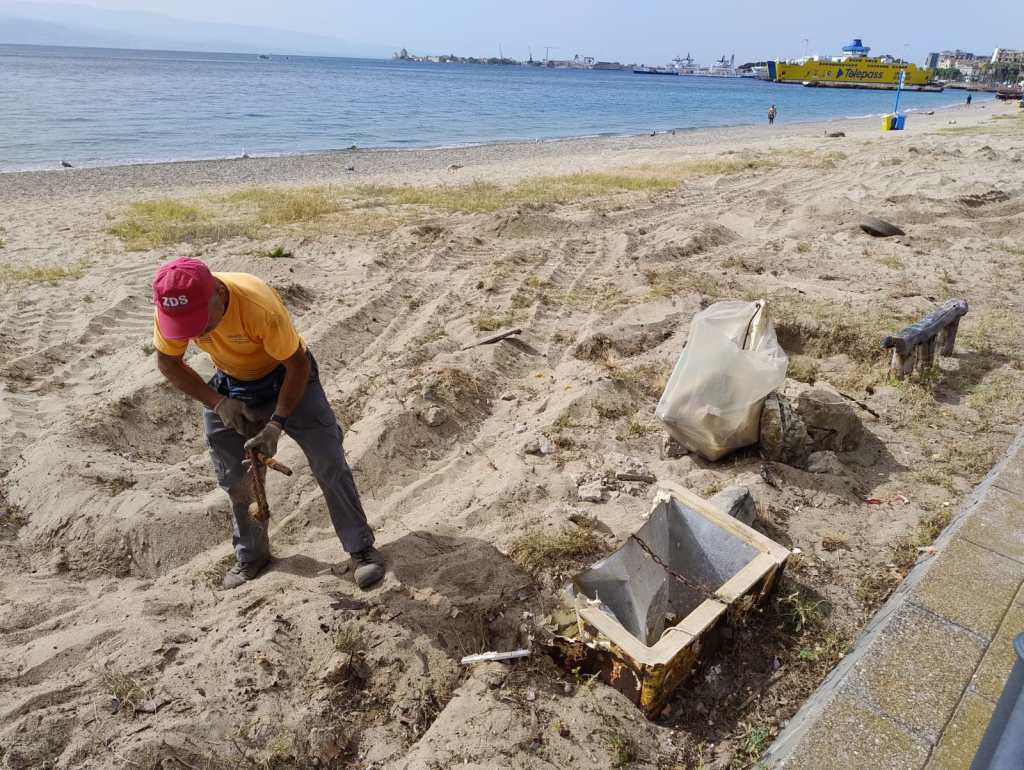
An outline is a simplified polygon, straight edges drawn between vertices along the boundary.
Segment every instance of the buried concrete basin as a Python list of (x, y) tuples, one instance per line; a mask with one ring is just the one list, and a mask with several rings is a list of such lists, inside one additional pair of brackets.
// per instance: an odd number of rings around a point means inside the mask
[(552, 616), (550, 648), (566, 668), (598, 676), (630, 698), (650, 717), (656, 716), (675, 687), (685, 679), (714, 640), (715, 632), (722, 621), (746, 613), (772, 589), (788, 558), (788, 550), (685, 489), (663, 483), (646, 523), (612, 554), (574, 577), (564, 590), (568, 609)]

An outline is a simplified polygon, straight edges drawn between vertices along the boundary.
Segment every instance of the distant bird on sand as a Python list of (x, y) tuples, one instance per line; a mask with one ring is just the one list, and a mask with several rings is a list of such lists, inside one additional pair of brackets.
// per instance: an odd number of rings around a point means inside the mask
[(463, 168), (465, 166), (458, 164), (451, 164), (448, 168), (449, 173), (450, 172), (455, 172)]
[(64, 168), (71, 168), (73, 167), (71, 163), (65, 160), (61, 160), (61, 166)]
[(346, 166), (345, 171), (348, 172), (353, 172), (356, 170), (354, 165), (348, 165), (350, 166)]

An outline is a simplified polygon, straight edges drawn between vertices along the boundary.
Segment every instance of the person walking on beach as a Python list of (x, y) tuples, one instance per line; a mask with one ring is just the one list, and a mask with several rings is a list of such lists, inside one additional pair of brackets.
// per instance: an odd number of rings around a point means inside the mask
[(968, 94), (966, 98), (966, 106), (970, 108), (972, 100), (972, 95)]
[[(182, 257), (161, 265), (153, 280), (153, 301), (156, 306), (153, 335), (159, 371), (175, 388), (204, 405), (204, 429), (219, 486), (229, 495), (233, 516), (233, 543), (237, 563), (223, 576), (223, 588), (232, 589), (256, 578), (270, 561), (268, 526), (249, 517), (251, 491), (243, 461), (248, 451), (274, 457), (282, 432), (294, 439), (301, 448), (322, 491), (335, 530), (345, 550), (353, 557), (355, 582), (365, 590), (382, 579), (386, 572), (342, 448), (343, 434), (321, 386), (317, 362), (297, 332), (277, 293), (258, 277), (244, 273), (214, 273), (200, 260)], [(182, 359), (191, 341), (208, 354), (217, 370), (207, 383)]]
[(768, 110), (768, 121), (770, 126), (773, 125), (777, 114), (776, 106), (773, 103)]

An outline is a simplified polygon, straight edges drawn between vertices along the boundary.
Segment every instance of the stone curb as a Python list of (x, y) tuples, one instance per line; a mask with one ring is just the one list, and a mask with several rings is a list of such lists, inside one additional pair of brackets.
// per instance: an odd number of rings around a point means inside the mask
[[(977, 512), (1005, 498), (1019, 502), (1024, 496), (1024, 430), (1020, 431), (1002, 459), (976, 487), (935, 542), (936, 555), (916, 565), (870, 621), (850, 652), (843, 658), (782, 731), (757, 766), (777, 770), (797, 766), (801, 768), (924, 767), (948, 724), (960, 717), (968, 699), (979, 699), (979, 693), (968, 690), (993, 638), (992, 618), (953, 620), (931, 609), (921, 596), (928, 591), (927, 582), (938, 586), (956, 580), (963, 566), (959, 550), (954, 557), (943, 559), (950, 546), (988, 551), (986, 544), (960, 534), (968, 524), (968, 532), (984, 528), (984, 522), (974, 527)], [(900, 644), (894, 640), (907, 635), (906, 627), (918, 636), (915, 649), (947, 645), (954, 636), (966, 646), (960, 657), (962, 671), (937, 673), (932, 682), (905, 680), (884, 670), (887, 652)], [(894, 717), (865, 690), (865, 682), (873, 678), (888, 682), (882, 697), (894, 696), (910, 703), (918, 703), (937, 684), (960, 690), (955, 702), (956, 713), (940, 718), (941, 724), (909, 723)], [(1019, 587), (1024, 577), (1024, 564), (1017, 555), (992, 551), (990, 560), (1010, 570), (1006, 589), (1013, 588), (1009, 601), (1010, 610), (1020, 599)], [(838, 751), (808, 738), (816, 726), (837, 739)], [(881, 761), (871, 753), (885, 744), (892, 755)], [(902, 752), (893, 743), (893, 733), (907, 740)]]

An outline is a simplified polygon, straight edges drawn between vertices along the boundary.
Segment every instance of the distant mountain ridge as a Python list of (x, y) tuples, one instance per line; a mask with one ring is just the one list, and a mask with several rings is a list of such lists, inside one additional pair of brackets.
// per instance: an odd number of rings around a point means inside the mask
[(120, 11), (62, 3), (45, 4), (22, 2), (18, 0), (0, 0), (0, 43), (34, 45), (90, 46), (129, 48), (309, 55), (345, 56), (383, 58), (391, 56), (392, 46), (349, 41), (329, 36), (254, 26), (192, 21), (144, 11)]

